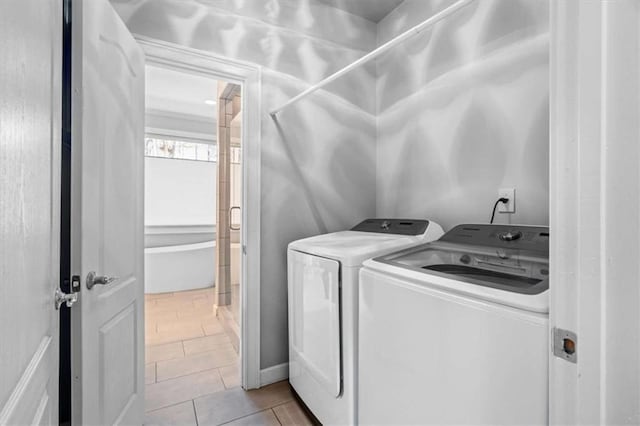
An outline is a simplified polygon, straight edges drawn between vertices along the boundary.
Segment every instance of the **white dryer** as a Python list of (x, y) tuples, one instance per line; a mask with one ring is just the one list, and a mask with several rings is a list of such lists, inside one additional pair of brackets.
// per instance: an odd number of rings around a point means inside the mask
[(548, 323), (548, 263), (549, 229), (544, 227), (493, 225), (461, 225), (454, 228), (437, 241), (365, 262), (360, 274), (359, 349), (359, 424), (410, 424), (433, 425), (459, 424), (488, 425), (543, 425), (548, 423), (548, 364), (549, 346)]
[(328, 425), (343, 425), (356, 423), (358, 283), (358, 273), (363, 262), (367, 259), (434, 240), (442, 236), (443, 230), (438, 224), (424, 220), (368, 219), (348, 231), (325, 234), (292, 242), (288, 248), (289, 374), (289, 380), (295, 391), (321, 423)]

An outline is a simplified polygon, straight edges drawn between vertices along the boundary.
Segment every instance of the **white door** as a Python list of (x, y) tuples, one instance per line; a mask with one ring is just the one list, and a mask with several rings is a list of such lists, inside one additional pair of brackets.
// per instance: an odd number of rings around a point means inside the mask
[(54, 292), (58, 285), (59, 268), (61, 104), (62, 5), (60, 1), (22, 0), (5, 0), (0, 3), (0, 159), (0, 424), (52, 424), (58, 422), (58, 362), (59, 316), (54, 307)]
[(577, 334), (573, 363), (555, 355), (550, 357), (550, 423), (554, 425), (585, 424), (601, 424), (605, 425), (640, 424), (640, 187), (640, 127), (637, 120), (640, 115), (640, 3), (636, 0), (597, 0), (583, 1), (564, 0), (551, 2), (552, 33), (551, 44), (551, 241), (550, 249), (551, 273), (551, 325)]
[[(75, 0), (73, 4), (73, 57), (72, 210), (72, 271), (83, 278), (79, 305), (72, 310), (72, 420), (77, 425), (116, 424), (142, 424), (144, 408), (143, 239), (144, 54), (107, 0)], [(96, 273), (96, 285), (89, 289), (91, 273)]]

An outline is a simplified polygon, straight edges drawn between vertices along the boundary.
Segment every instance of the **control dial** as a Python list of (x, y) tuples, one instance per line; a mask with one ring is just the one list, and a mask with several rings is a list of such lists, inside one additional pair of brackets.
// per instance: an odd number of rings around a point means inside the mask
[(510, 231), (499, 235), (499, 238), (504, 241), (514, 241), (519, 239), (523, 236), (522, 232), (518, 231), (519, 232), (513, 232), (513, 233)]

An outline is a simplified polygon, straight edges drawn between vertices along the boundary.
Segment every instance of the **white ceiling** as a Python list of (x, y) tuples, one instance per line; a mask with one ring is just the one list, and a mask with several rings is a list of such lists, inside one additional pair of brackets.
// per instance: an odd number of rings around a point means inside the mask
[(151, 66), (146, 66), (146, 110), (155, 110), (207, 118), (216, 119), (216, 111), (217, 105), (209, 105), (204, 101), (209, 100), (215, 101), (217, 96), (217, 80), (203, 76), (181, 72), (166, 68)]
[(364, 18), (377, 23), (400, 4), (404, 0), (320, 0), (321, 2), (346, 11), (350, 13)]

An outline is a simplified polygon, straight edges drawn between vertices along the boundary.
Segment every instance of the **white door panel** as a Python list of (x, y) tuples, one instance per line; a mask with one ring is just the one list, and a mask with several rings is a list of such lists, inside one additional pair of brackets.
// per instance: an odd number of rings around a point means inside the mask
[(52, 424), (58, 422), (58, 363), (59, 317), (54, 307), (54, 292), (58, 285), (59, 269), (61, 106), (62, 5), (60, 1), (11, 0), (0, 3), (0, 129), (0, 424)]
[[(83, 278), (79, 309), (74, 310), (72, 318), (73, 336), (73, 421), (78, 424), (141, 424), (144, 409), (143, 286), (143, 147), (144, 111), (144, 55), (107, 0), (74, 1), (73, 34), (74, 49), (73, 158), (72, 269)], [(86, 278), (90, 272), (116, 278), (112, 283), (87, 289)]]

